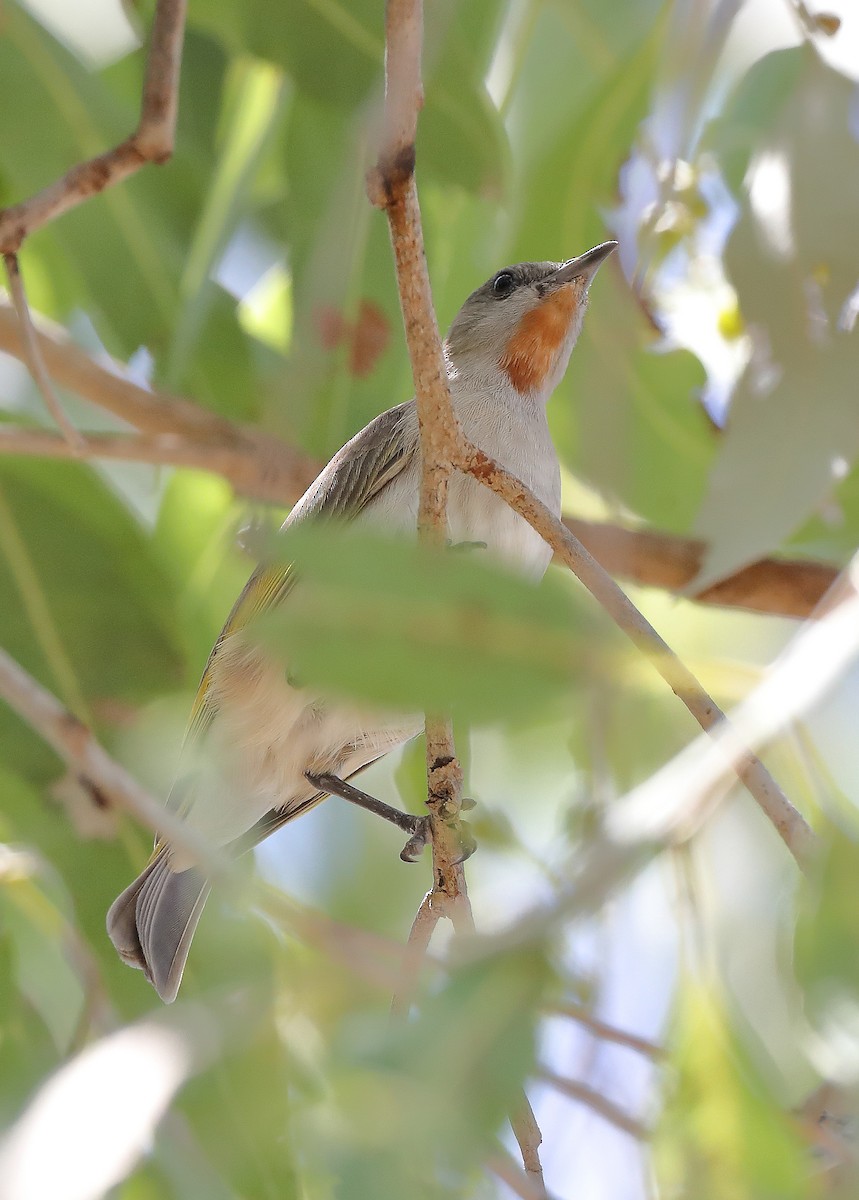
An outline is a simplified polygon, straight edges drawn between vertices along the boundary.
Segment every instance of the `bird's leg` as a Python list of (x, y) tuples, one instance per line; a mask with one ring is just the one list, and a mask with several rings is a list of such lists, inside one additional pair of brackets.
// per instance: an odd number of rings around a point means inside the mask
[[(410, 835), (400, 855), (404, 862), (416, 862), (430, 838), (431, 829), (429, 816), (416, 816), (402, 811), (355, 787), (334, 774), (305, 772), (305, 776), (312, 785), (322, 792), (340, 797), (385, 819)], [(461, 861), (467, 860), (476, 848), (476, 843), (466, 822), (458, 821), (462, 852)], [(464, 797), (461, 808), (474, 808), (474, 801)]]
[(305, 776), (312, 785), (321, 791), (342, 798), (367, 810), (388, 821), (410, 835), (400, 857), (405, 861), (416, 861), (428, 841), (430, 830), (428, 816), (420, 817), (406, 813), (355, 787), (331, 773), (316, 774), (306, 771)]

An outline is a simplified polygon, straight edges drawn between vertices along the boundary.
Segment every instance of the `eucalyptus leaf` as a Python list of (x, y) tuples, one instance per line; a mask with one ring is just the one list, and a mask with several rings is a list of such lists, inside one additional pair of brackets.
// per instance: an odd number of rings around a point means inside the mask
[(859, 939), (855, 911), (855, 883), (859, 860), (859, 830), (829, 825), (822, 830), (823, 845), (813, 871), (802, 887), (795, 941), (795, 962), (798, 976), (804, 987), (811, 1014), (822, 1018), (829, 1008), (855, 996), (859, 985)]
[(569, 692), (577, 669), (592, 650), (593, 628), (578, 618), (565, 582), (550, 576), (539, 588), (471, 555), (440, 552), (347, 527), (310, 523), (289, 528), (278, 551), (291, 563), (296, 582), (280, 606), (260, 623), (260, 635), (286, 659), (290, 675), (305, 683), (402, 710), (450, 711), (476, 720), (490, 720), (543, 710)]
[(661, 1183), (679, 1194), (694, 1194), (697, 1200), (731, 1200), (742, 1195), (754, 1196), (756, 1200), (801, 1200), (808, 1195), (804, 1149), (788, 1115), (778, 1111), (777, 1100), (741, 1042), (717, 991), (688, 979), (681, 994), (679, 1011), (674, 1018), (677, 1070), (672, 1091), (656, 1137), (655, 1158)]
[[(138, 702), (181, 678), (183, 665), (172, 607), (172, 592), (149, 547), (148, 538), (121, 503), (88, 467), (75, 464), (5, 459), (0, 464), (0, 602), (3, 647), (74, 708), (113, 702)], [(29, 774), (42, 777), (49, 763), (42, 745), (4, 706), (0, 706), (0, 744), (5, 762), (14, 763)]]
[[(703, 586), (774, 549), (826, 502), (859, 453), (859, 423), (856, 419), (856, 381), (859, 376), (859, 337), (845, 309), (859, 279), (859, 247), (855, 235), (855, 216), (859, 203), (859, 149), (852, 122), (856, 95), (850, 83), (823, 63), (809, 46), (779, 53), (785, 58), (780, 76), (793, 74), (793, 87), (772, 89), (769, 120), (755, 146), (741, 198), (741, 215), (727, 248), (726, 265), (754, 344), (753, 356), (733, 399), (727, 428), (695, 526), (711, 547), (695, 586)], [(764, 62), (754, 70), (772, 76), (772, 65)]]

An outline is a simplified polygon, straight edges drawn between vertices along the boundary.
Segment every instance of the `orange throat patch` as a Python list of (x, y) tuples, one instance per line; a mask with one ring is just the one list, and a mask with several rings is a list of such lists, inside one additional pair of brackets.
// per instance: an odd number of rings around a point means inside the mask
[(498, 364), (515, 388), (521, 393), (540, 390), (554, 365), (557, 354), (567, 335), (579, 298), (574, 284), (568, 284), (555, 291), (522, 318), (512, 335)]

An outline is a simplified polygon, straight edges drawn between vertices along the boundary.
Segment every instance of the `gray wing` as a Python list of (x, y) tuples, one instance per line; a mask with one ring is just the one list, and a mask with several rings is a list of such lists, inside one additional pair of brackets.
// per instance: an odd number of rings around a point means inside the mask
[(318, 515), (347, 517), (355, 515), (397, 475), (413, 457), (417, 450), (417, 424), (414, 400), (383, 412), (349, 441), (331, 460), (294, 508), (284, 524), (284, 528), (299, 520)]
[[(284, 524), (285, 529), (300, 520), (320, 516), (350, 517), (356, 515), (411, 461), (417, 451), (417, 427), (414, 400), (385, 411), (357, 434), (335, 455), (295, 506)], [(278, 604), (288, 593), (295, 581), (294, 571), (288, 563), (262, 564), (254, 571), (236, 602), (209, 657), (192, 707), (185, 741), (189, 742), (201, 736), (209, 726), (215, 713), (209, 689), (213, 665), (223, 641), (237, 629), (244, 628), (251, 620)]]

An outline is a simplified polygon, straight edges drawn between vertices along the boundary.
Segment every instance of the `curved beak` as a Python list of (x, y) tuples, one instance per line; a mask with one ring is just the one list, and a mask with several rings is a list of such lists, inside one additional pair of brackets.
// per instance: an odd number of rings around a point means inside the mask
[(582, 279), (587, 287), (590, 284), (599, 268), (606, 259), (619, 245), (614, 239), (600, 244), (581, 255), (564, 263), (540, 283), (538, 289), (543, 295), (577, 279)]

